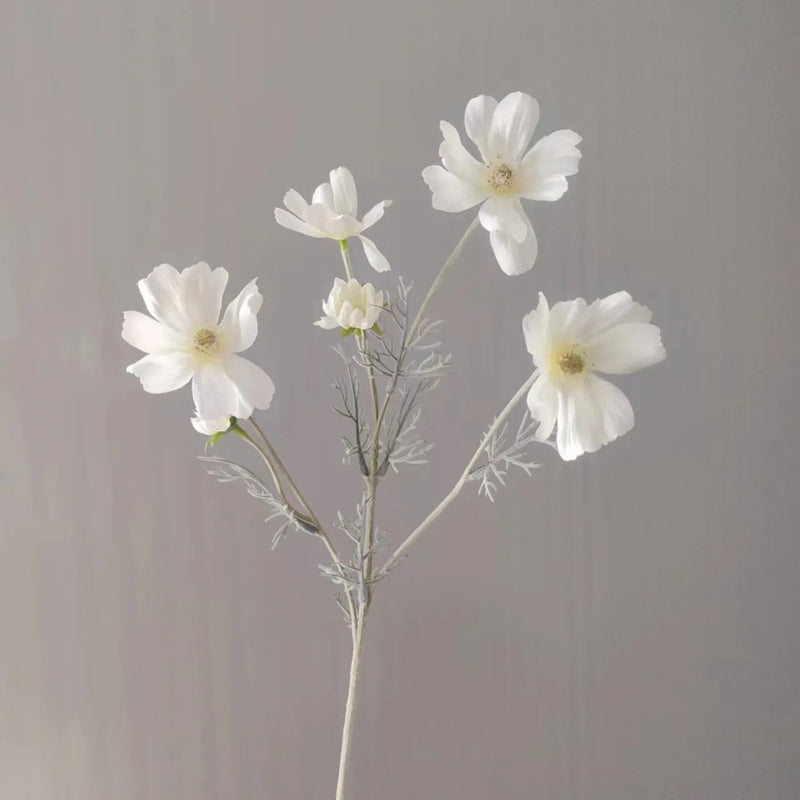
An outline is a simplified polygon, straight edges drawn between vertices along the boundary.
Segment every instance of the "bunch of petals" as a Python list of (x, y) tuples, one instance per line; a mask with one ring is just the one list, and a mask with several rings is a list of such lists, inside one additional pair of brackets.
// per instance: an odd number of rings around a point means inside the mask
[(389, 263), (372, 240), (363, 235), (363, 231), (367, 230), (382, 218), (385, 208), (390, 205), (390, 201), (380, 201), (366, 213), (360, 222), (357, 218), (357, 192), (353, 176), (347, 168), (341, 167), (330, 171), (330, 182), (321, 184), (315, 190), (310, 204), (294, 189), (290, 189), (283, 198), (287, 210), (275, 207), (275, 218), (280, 225), (311, 237), (345, 241), (352, 236), (358, 238), (363, 247), (367, 260), (376, 271), (383, 272), (390, 269)]
[(479, 213), (480, 224), (490, 233), (491, 246), (500, 268), (508, 275), (520, 274), (532, 268), (538, 252), (537, 240), (530, 221), (522, 207), (520, 199), (556, 201), (568, 190), (566, 177), (577, 173), (581, 154), (577, 147), (582, 137), (570, 130), (559, 130), (541, 139), (526, 153), (539, 118), (539, 106), (534, 98), (521, 92), (513, 92), (497, 102), (495, 98), (481, 95), (471, 99), (466, 107), (465, 126), (467, 134), (478, 149), (481, 160), (476, 160), (465, 148), (455, 127), (446, 121), (439, 123), (444, 139), (438, 152), (445, 167), (437, 165), (426, 167), (421, 175), (433, 193), (432, 202), (434, 209), (450, 212), (460, 212), (482, 203)]
[(325, 329), (340, 327), (346, 330), (367, 330), (376, 325), (384, 303), (383, 291), (376, 291), (371, 283), (361, 285), (355, 278), (345, 281), (337, 277), (329, 296), (322, 304), (324, 316), (313, 324)]
[(535, 434), (542, 440), (548, 439), (557, 426), (556, 446), (563, 460), (573, 460), (584, 453), (593, 452), (632, 429), (635, 415), (628, 399), (622, 390), (594, 373), (622, 374), (634, 372), (662, 361), (666, 356), (658, 327), (650, 323), (651, 313), (646, 307), (633, 301), (628, 292), (618, 292), (588, 304), (582, 298), (556, 303), (550, 308), (544, 295), (540, 293), (538, 306), (523, 318), (524, 340), (539, 373), (528, 394), (527, 403), (532, 417), (540, 423)]
[(145, 391), (152, 393), (164, 393), (179, 389), (190, 381), (197, 415), (191, 422), (200, 433), (226, 431), (231, 417), (249, 418), (255, 408), (265, 409), (270, 405), (274, 392), (274, 383), (261, 368), (237, 354), (251, 347), (257, 335), (257, 315), (263, 300), (253, 279), (228, 306), (221, 320), (220, 315), (223, 294), (228, 280), (228, 272), (222, 267), (213, 270), (202, 261), (179, 272), (167, 263), (159, 266), (137, 284), (150, 316), (137, 311), (125, 311), (122, 333), (123, 340), (147, 354), (126, 369), (139, 378)]

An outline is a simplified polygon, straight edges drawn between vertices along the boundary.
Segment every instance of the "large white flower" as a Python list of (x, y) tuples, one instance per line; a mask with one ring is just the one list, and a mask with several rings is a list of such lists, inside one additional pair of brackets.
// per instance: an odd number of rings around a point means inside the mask
[(379, 273), (390, 269), (389, 263), (372, 240), (362, 233), (380, 220), (391, 201), (380, 201), (366, 213), (360, 222), (357, 218), (357, 192), (353, 176), (347, 168), (340, 167), (330, 172), (330, 182), (319, 185), (315, 190), (309, 205), (295, 189), (290, 189), (283, 198), (287, 209), (275, 208), (275, 220), (283, 226), (308, 236), (343, 241), (356, 236), (360, 241), (370, 265)]
[(634, 415), (630, 402), (623, 392), (611, 383), (597, 376), (595, 372), (614, 374), (630, 373), (662, 361), (666, 356), (658, 327), (650, 323), (651, 313), (645, 306), (635, 303), (627, 292), (618, 292), (588, 305), (583, 298), (557, 303), (550, 309), (544, 295), (540, 293), (538, 307), (523, 318), (523, 331), (528, 351), (532, 354), (538, 375), (529, 392), (527, 401), (532, 417), (540, 422), (536, 436), (543, 440), (549, 438), (557, 424), (556, 442), (559, 453), (564, 460), (572, 460), (586, 452), (593, 452), (630, 430), (634, 424)]
[(577, 147), (582, 137), (570, 130), (557, 131), (541, 139), (526, 152), (539, 118), (539, 106), (534, 98), (521, 92), (513, 92), (498, 102), (492, 97), (481, 95), (470, 100), (465, 111), (465, 130), (479, 150), (481, 161), (476, 160), (465, 148), (455, 127), (444, 120), (440, 124), (444, 139), (438, 152), (445, 167), (436, 165), (425, 168), (421, 175), (433, 193), (432, 204), (435, 209), (451, 212), (460, 212), (482, 203), (479, 213), (480, 223), (490, 234), (491, 247), (502, 270), (509, 275), (524, 273), (533, 266), (538, 250), (537, 240), (529, 219), (522, 207), (520, 199), (555, 201), (567, 191), (566, 177), (577, 173), (581, 154)]
[(151, 317), (137, 311), (125, 311), (122, 335), (126, 342), (148, 354), (128, 367), (127, 371), (137, 376), (146, 392), (163, 393), (179, 389), (191, 380), (197, 417), (209, 420), (224, 417), (249, 418), (255, 408), (265, 409), (270, 405), (274, 392), (273, 382), (261, 368), (237, 354), (249, 348), (257, 336), (257, 314), (263, 299), (253, 279), (228, 306), (220, 322), (219, 318), (223, 294), (229, 275), (222, 266), (212, 271), (208, 264), (200, 262), (179, 272), (168, 264), (158, 265), (138, 286)]
[(322, 304), (324, 316), (313, 324), (326, 329), (340, 327), (346, 330), (356, 329), (365, 330), (372, 328), (377, 322), (384, 302), (383, 292), (375, 290), (371, 283), (367, 283), (362, 286), (355, 278), (345, 281), (337, 277), (329, 296)]

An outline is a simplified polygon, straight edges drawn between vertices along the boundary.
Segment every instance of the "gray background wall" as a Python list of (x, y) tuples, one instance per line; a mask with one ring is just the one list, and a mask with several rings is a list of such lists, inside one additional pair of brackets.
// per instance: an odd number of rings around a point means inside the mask
[(141, 307), (134, 281), (165, 260), (181, 268), (201, 259), (230, 268), (232, 290), (257, 275), (266, 298), (255, 354), (279, 387), (265, 425), (324, 515), (352, 507), (360, 482), (340, 461), (341, 422), (328, 411), (335, 364), (326, 335), (310, 325), (338, 267), (336, 249), (277, 228), (271, 212), (290, 185), (307, 192), (338, 163), (352, 167), (364, 202), (390, 196), (396, 203), (374, 234), (400, 275), (426, 283), (469, 219), (433, 212), (419, 170), (436, 159), (439, 118), (459, 123), (469, 96), (525, 89), (542, 103), (541, 133), (568, 126), (584, 134), (582, 168), (562, 202), (532, 208), (541, 246), (536, 271), (515, 280), (502, 276), (480, 235), (436, 303), (456, 359), (453, 371), (425, 412), (426, 429), (439, 439), (431, 462), (388, 483), (380, 522), (397, 540), (448, 490), (482, 429), (530, 369), (518, 323), (541, 289), (554, 299), (626, 289), (653, 309), (671, 355), (663, 366), (621, 381), (639, 415), (632, 435), (570, 466), (545, 451), (534, 479), (517, 475), (494, 507), (468, 492), (378, 594), (368, 640), (354, 762), (354, 799), (415, 797), (616, 800), (795, 798), (800, 796), (800, 552), (798, 548), (798, 183), (797, 40), (800, 7), (789, 0), (539, 0), (267, 3), (4, 0), (0, 5), (0, 205), (3, 529), (0, 535), (0, 797), (51, 800), (273, 799), (333, 797), (349, 641), (326, 583), (315, 576), (316, 543), (300, 537), (271, 554), (260, 508), (234, 488), (214, 484), (196, 460), (203, 442), (189, 427), (189, 393), (147, 397), (124, 368), (136, 355), (119, 337), (122, 310)]

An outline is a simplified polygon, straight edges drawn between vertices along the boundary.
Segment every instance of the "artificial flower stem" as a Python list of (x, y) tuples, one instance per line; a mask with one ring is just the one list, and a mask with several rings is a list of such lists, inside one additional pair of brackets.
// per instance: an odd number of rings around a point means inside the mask
[(471, 471), (480, 458), (491, 439), (510, 414), (527, 393), (538, 375), (535, 371), (522, 385), (517, 391), (506, 406), (495, 419), (480, 443), (478, 447), (451, 491), (402, 543), (389, 558), (382, 569), (385, 574), (395, 563), (456, 498), (469, 479)]
[(345, 790), (351, 754), (358, 686), (359, 681), (364, 631), (368, 606), (362, 605), (358, 619), (354, 620), (353, 631), (353, 645), (348, 684), (348, 692), (345, 707), (345, 715), (343, 725), (338, 776), (336, 794), (336, 800), (345, 800)]
[(340, 249), (347, 279), (350, 280), (354, 278), (353, 274), (351, 258), (349, 252), (347, 239), (342, 239), (340, 242)]
[(439, 287), (443, 281), (446, 274), (452, 266), (458, 259), (467, 242), (479, 225), (479, 218), (476, 216), (472, 221), (469, 226), (444, 263), (439, 273), (432, 284), (417, 313), (409, 330), (408, 335), (408, 341), (413, 340), (414, 333), (423, 319), (428, 306)]
[[(341, 567), (341, 560), (336, 548), (314, 512), (302, 494), (268, 438), (255, 419), (251, 417), (249, 421), (264, 443), (277, 467), (285, 476), (290, 487), (308, 515), (316, 529), (316, 533), (325, 546), (333, 562), (337, 567)], [(354, 602), (350, 590), (345, 590), (346, 599), (352, 627), (355, 626), (356, 615)], [(258, 445), (250, 440), (264, 456), (266, 461), (266, 456)], [(281, 496), (288, 505), (285, 495), (281, 492)]]

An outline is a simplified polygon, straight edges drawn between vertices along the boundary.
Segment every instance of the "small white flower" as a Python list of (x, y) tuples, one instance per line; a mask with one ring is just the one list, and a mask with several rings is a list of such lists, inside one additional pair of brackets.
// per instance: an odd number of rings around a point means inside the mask
[(191, 418), (192, 425), (197, 432), (209, 436), (224, 432), (230, 428), (231, 420), (231, 416), (225, 416), (214, 418), (205, 418), (200, 416), (195, 409), (195, 416)]
[(421, 175), (433, 193), (432, 204), (435, 209), (451, 212), (460, 212), (482, 203), (479, 213), (480, 223), (490, 234), (491, 246), (500, 267), (506, 274), (515, 275), (531, 270), (537, 255), (538, 244), (531, 224), (519, 199), (557, 201), (567, 190), (566, 176), (576, 174), (581, 154), (577, 148), (582, 137), (570, 130), (557, 131), (541, 139), (526, 152), (539, 118), (539, 106), (534, 98), (521, 92), (513, 92), (498, 102), (492, 97), (481, 95), (470, 100), (465, 111), (465, 130), (480, 152), (481, 161), (476, 160), (465, 148), (455, 127), (444, 120), (440, 124), (444, 139), (438, 152), (445, 166), (428, 166)]
[(220, 322), (219, 318), (223, 294), (229, 275), (223, 267), (212, 270), (208, 264), (200, 262), (179, 272), (168, 264), (158, 265), (138, 286), (151, 317), (136, 311), (125, 311), (122, 336), (126, 342), (148, 354), (128, 367), (127, 371), (139, 377), (145, 392), (162, 393), (179, 389), (191, 380), (197, 416), (207, 420), (225, 417), (249, 418), (255, 408), (265, 409), (270, 405), (274, 392), (273, 382), (261, 368), (236, 354), (250, 348), (257, 335), (257, 314), (263, 299), (253, 279), (228, 306)]
[(325, 329), (339, 327), (346, 329), (368, 330), (377, 323), (384, 301), (383, 292), (375, 290), (371, 283), (367, 283), (362, 286), (355, 278), (345, 281), (337, 277), (329, 296), (322, 304), (324, 316), (313, 324)]
[(627, 396), (614, 385), (593, 373), (598, 372), (616, 374), (630, 373), (662, 361), (666, 356), (658, 327), (650, 323), (651, 313), (645, 306), (635, 303), (627, 292), (618, 292), (588, 305), (583, 298), (557, 303), (550, 309), (544, 295), (540, 293), (538, 307), (523, 318), (523, 330), (526, 344), (539, 373), (528, 394), (527, 401), (532, 417), (538, 421), (537, 438), (549, 439), (557, 423), (557, 449), (563, 460), (572, 460), (586, 452), (593, 452), (630, 430), (634, 424), (634, 414)]
[(366, 213), (360, 222), (357, 218), (357, 192), (352, 173), (344, 166), (330, 171), (330, 182), (319, 185), (314, 192), (309, 205), (295, 189), (290, 189), (284, 197), (284, 204), (288, 210), (275, 208), (275, 220), (284, 227), (315, 238), (327, 238), (342, 241), (355, 236), (360, 240), (369, 263), (379, 273), (390, 269), (389, 263), (372, 240), (362, 233), (380, 220), (391, 201), (380, 201)]

